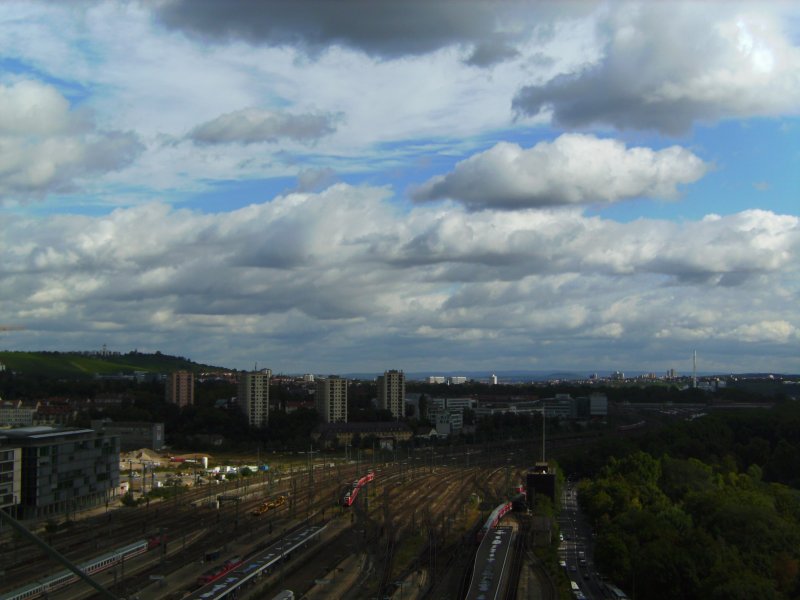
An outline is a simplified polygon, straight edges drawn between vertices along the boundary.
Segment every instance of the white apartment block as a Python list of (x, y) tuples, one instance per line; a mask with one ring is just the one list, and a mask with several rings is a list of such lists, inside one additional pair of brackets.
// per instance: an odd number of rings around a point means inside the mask
[(431, 418), (435, 424), (437, 435), (442, 436), (450, 435), (458, 432), (463, 429), (463, 415), (462, 411), (456, 410), (442, 410), (434, 413)]
[(378, 406), (380, 409), (389, 410), (395, 419), (401, 420), (404, 416), (405, 396), (405, 379), (403, 371), (393, 370), (389, 370), (377, 378), (377, 390)]
[(336, 376), (332, 375), (327, 378), (317, 379), (316, 384), (315, 404), (318, 412), (322, 419), (326, 423), (346, 423), (348, 418), (347, 401), (347, 380)]
[(4, 401), (0, 400), (0, 425), (15, 427), (32, 425), (36, 416), (38, 405), (25, 405), (20, 401)]
[(240, 373), (239, 377), (237, 401), (242, 411), (246, 416), (250, 426), (255, 427), (267, 426), (269, 418), (269, 384), (272, 372), (268, 369), (257, 371)]

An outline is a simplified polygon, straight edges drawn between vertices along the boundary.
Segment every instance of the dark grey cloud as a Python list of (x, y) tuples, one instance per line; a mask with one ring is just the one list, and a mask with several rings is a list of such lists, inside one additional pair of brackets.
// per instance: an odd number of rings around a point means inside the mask
[(239, 0), (167, 0), (157, 9), (157, 15), (166, 26), (209, 40), (220, 42), (243, 40), (249, 43), (276, 46), (291, 46), (314, 56), (334, 45), (357, 50), (378, 58), (391, 59), (409, 55), (422, 55), (449, 46), (461, 46), (472, 50), (466, 63), (485, 68), (516, 55), (515, 44), (531, 37), (542, 40), (553, 35), (555, 22), (587, 14), (595, 8), (597, 2), (530, 2), (526, 0), (509, 0), (501, 2), (488, 2), (481, 0), (263, 0), (259, 1)]
[(497, 5), (485, 2), (450, 0), (431, 1), (427, 0), (346, 0), (333, 2), (326, 0), (270, 0), (266, 1), (232, 0), (221, 2), (214, 0), (175, 0), (164, 4), (160, 9), (160, 17), (166, 25), (213, 39), (241, 39), (258, 44), (298, 46), (314, 53), (333, 45), (340, 45), (360, 50), (368, 54), (387, 58), (428, 53), (448, 45), (478, 41), (495, 32)]
[(479, 67), (489, 67), (519, 55), (519, 51), (515, 48), (502, 40), (484, 42), (477, 44), (473, 49), (470, 55), (465, 61), (466, 64)]
[(191, 131), (188, 137), (196, 143), (205, 144), (239, 143), (244, 144), (267, 142), (273, 142), (284, 139), (307, 143), (315, 141), (334, 132), (341, 116), (327, 113), (294, 114), (256, 109), (245, 109), (222, 115), (198, 126)]
[(671, 135), (683, 134), (697, 121), (713, 121), (728, 117), (795, 114), (800, 103), (800, 82), (794, 75), (800, 52), (784, 32), (779, 19), (766, 12), (756, 17), (745, 12), (738, 14), (741, 5), (706, 4), (669, 2), (644, 4), (622, 3), (613, 6), (608, 17), (598, 23), (598, 37), (605, 42), (603, 55), (598, 62), (573, 73), (562, 74), (543, 84), (521, 87), (511, 105), (518, 114), (532, 116), (549, 110), (558, 124), (570, 128), (609, 124), (620, 129), (656, 130)]

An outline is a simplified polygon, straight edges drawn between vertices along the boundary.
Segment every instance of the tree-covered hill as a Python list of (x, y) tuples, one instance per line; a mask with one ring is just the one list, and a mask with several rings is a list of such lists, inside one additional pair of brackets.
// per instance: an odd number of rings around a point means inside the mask
[(10, 351), (0, 351), (0, 361), (7, 369), (25, 375), (34, 375), (53, 378), (84, 378), (96, 375), (129, 374), (139, 371), (158, 373), (167, 373), (178, 370), (188, 370), (196, 372), (225, 370), (225, 368), (196, 363), (184, 357), (172, 356), (160, 353), (143, 353), (135, 351), (122, 354), (108, 354), (104, 355), (75, 352), (62, 352), (42, 351), (32, 352)]

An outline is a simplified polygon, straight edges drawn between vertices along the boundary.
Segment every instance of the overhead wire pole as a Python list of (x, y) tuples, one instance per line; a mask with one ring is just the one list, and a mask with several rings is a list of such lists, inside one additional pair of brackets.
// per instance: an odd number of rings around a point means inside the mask
[(543, 406), (541, 410), (542, 418), (542, 462), (546, 462), (545, 446), (546, 434), (546, 426), (545, 428), (546, 416), (545, 407)]
[(90, 577), (79, 568), (60, 553), (27, 529), (15, 519), (2, 510), (0, 510), (0, 520), (4, 520), (19, 534), (23, 537), (39, 547), (46, 553), (69, 569), (73, 573), (100, 593), (103, 598), (114, 600), (120, 599)]

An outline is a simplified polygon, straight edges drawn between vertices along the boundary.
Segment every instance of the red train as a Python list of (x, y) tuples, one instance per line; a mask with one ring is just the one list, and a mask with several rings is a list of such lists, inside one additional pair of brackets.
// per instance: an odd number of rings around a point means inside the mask
[(370, 471), (368, 473), (352, 483), (351, 487), (345, 494), (342, 500), (342, 505), (346, 507), (352, 506), (355, 501), (359, 491), (364, 485), (373, 481), (374, 479), (374, 472)]
[(242, 564), (243, 560), (237, 556), (227, 560), (223, 563), (208, 570), (198, 577), (197, 582), (198, 585), (205, 585), (213, 582), (219, 579)]
[(478, 543), (483, 539), (490, 529), (494, 528), (505, 514), (512, 510), (512, 502), (507, 502), (496, 507), (489, 516), (484, 524), (478, 532), (477, 537)]
[(160, 536), (155, 536), (148, 538), (147, 543), (147, 549), (149, 550), (159, 546), (163, 543), (166, 543), (168, 539), (166, 535), (162, 535)]

